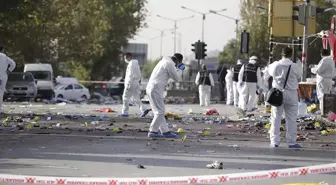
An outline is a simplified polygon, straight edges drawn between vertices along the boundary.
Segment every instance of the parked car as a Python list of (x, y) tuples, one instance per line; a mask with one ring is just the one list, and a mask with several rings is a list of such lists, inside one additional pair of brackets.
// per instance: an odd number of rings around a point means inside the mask
[(54, 98), (54, 82), (53, 69), (51, 65), (52, 64), (37, 63), (33, 63), (31, 64), (25, 64), (24, 68), (24, 72), (28, 72), (32, 73), (32, 74), (37, 81), (37, 83), (38, 91), (37, 96), (45, 99), (50, 99)]
[(55, 93), (55, 97), (57, 98), (61, 98), (69, 100), (74, 100), (83, 99), (87, 100), (90, 99), (90, 95), (89, 90), (85, 87), (79, 84), (65, 84), (56, 86), (54, 91)]
[(36, 98), (37, 94), (37, 81), (36, 81), (31, 73), (15, 72), (13, 72), (8, 75), (8, 80), (6, 85), (6, 89), (5, 98), (14, 98), (27, 99)]

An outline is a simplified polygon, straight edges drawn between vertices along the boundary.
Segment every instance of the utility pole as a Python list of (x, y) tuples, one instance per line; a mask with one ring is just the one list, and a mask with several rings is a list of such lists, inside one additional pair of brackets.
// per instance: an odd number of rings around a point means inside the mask
[(176, 53), (176, 39), (177, 23), (179, 21), (181, 21), (193, 18), (195, 16), (191, 16), (178, 19), (173, 19), (161, 16), (162, 15), (157, 15), (157, 17), (170, 21), (173, 21), (174, 23), (174, 53)]
[(178, 21), (174, 20), (174, 53), (176, 53), (176, 38), (177, 26), (177, 22)]
[[(235, 29), (236, 35), (236, 54), (235, 58), (237, 62), (239, 58), (239, 52), (240, 54), (239, 49), (238, 41), (239, 37), (238, 39), (239, 35), (239, 19), (234, 18), (232, 17), (221, 14), (218, 13), (218, 11), (210, 10), (209, 11), (209, 12), (223, 17), (230, 19), (235, 21), (236, 27), (236, 31)], [(222, 9), (221, 11), (223, 11)]]
[(307, 37), (308, 33), (309, 13), (310, 7), (310, 0), (306, 0), (305, 5), (304, 19), (305, 21), (304, 27), (303, 42), (302, 62), (302, 72), (303, 70), (301, 81), (306, 81), (307, 73), (307, 67), (308, 49), (308, 41)]

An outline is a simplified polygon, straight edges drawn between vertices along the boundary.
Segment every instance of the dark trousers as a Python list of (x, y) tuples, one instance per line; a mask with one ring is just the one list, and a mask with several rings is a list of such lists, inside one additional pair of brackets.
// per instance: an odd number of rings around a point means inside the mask
[(221, 101), (225, 101), (226, 97), (226, 85), (225, 80), (224, 82), (220, 82), (219, 84), (220, 98)]

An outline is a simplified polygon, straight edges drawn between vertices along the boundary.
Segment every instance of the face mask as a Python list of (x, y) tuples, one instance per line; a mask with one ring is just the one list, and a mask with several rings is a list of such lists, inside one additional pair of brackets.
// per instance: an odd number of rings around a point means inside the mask
[(127, 63), (131, 62), (129, 60), (125, 58), (124, 61)]

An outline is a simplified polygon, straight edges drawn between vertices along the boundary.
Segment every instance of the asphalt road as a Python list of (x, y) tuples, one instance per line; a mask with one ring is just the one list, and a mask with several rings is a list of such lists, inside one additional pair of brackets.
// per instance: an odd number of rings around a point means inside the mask
[[(119, 111), (120, 105), (108, 106), (72, 105), (13, 105), (5, 105), (5, 112), (14, 114), (41, 113), (49, 112), (53, 119), (49, 121), (38, 121), (38, 126), (29, 130), (25, 129), (19, 130), (13, 127), (2, 127), (0, 131), (0, 174), (17, 174), (47, 176), (80, 177), (163, 177), (236, 173), (289, 168), (331, 163), (335, 163), (336, 155), (335, 136), (328, 137), (316, 135), (314, 140), (302, 142), (304, 148), (299, 150), (288, 149), (283, 142), (282, 147), (270, 150), (266, 132), (260, 131), (255, 131), (249, 128), (242, 130), (241, 123), (209, 124), (198, 122), (186, 124), (180, 121), (169, 120), (171, 129), (184, 128), (187, 138), (183, 143), (180, 139), (172, 140), (153, 140), (146, 137), (146, 133), (150, 120), (133, 118), (126, 119), (116, 118), (117, 113), (106, 113), (109, 119), (101, 122), (97, 125), (82, 125), (86, 118), (74, 119), (67, 119), (55, 115), (60, 112), (70, 114), (102, 114), (93, 111), (103, 107), (110, 107)], [(230, 183), (226, 184), (258, 184), (277, 185), (289, 183), (317, 183), (324, 181), (330, 184), (336, 184), (335, 173), (282, 178), (268, 180), (260, 180)], [(196, 114), (206, 111), (194, 105), (172, 105), (167, 107), (167, 111), (173, 111), (185, 115), (191, 108)], [(214, 105), (221, 115), (234, 116), (238, 111), (230, 107), (218, 105)], [(221, 161), (225, 165), (223, 170), (208, 169), (204, 166), (214, 161)], [(211, 131), (211, 136), (204, 137), (202, 133), (205, 129)], [(118, 127), (123, 133), (116, 133), (111, 130)], [(136, 109), (132, 106), (131, 113), (136, 114)], [(139, 169), (137, 165), (143, 165), (146, 169)], [(235, 144), (239, 147), (230, 147)]]

